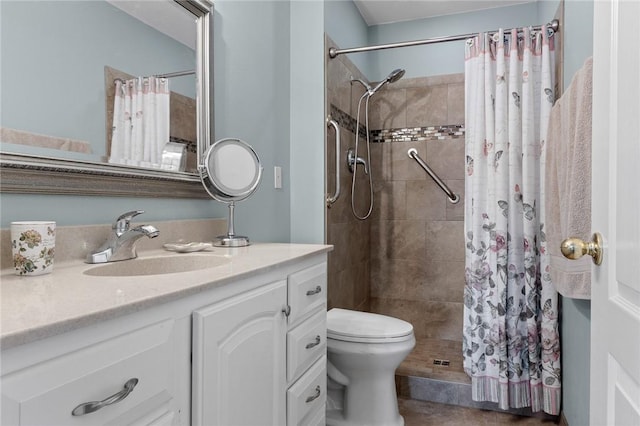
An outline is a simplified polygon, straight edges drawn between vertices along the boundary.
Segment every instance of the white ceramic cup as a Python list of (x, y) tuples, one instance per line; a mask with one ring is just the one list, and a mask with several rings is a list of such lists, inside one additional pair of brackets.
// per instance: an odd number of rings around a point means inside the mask
[(25, 221), (21, 222), (11, 222), (11, 238), (14, 268), (17, 275), (28, 275), (32, 276), (46, 274), (52, 272), (53, 268), (55, 247), (55, 238), (56, 222), (52, 221)]

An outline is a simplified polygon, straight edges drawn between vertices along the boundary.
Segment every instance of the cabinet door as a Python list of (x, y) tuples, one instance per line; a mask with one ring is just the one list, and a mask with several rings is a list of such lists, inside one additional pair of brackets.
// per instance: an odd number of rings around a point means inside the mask
[(285, 396), (286, 382), (286, 318), (282, 311), (286, 304), (286, 281), (280, 281), (193, 312), (193, 421), (195, 425), (262, 425), (284, 425), (286, 418), (286, 400)]

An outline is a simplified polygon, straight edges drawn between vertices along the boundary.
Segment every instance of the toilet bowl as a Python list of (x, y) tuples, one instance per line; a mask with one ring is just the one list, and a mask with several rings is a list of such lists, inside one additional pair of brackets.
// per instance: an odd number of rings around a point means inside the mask
[(404, 426), (404, 419), (399, 415), (395, 382), (395, 370), (415, 346), (413, 327), (409, 322), (383, 315), (333, 308), (327, 314), (327, 348), (328, 354), (327, 369), (328, 383), (326, 424), (332, 426)]

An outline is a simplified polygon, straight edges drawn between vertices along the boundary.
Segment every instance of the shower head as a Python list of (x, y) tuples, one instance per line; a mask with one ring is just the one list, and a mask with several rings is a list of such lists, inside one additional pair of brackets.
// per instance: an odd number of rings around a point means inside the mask
[(374, 94), (375, 93), (386, 84), (389, 83), (394, 83), (401, 79), (405, 73), (405, 69), (395, 69), (383, 80), (374, 88), (368, 91), (370, 96)]
[(405, 73), (405, 69), (396, 69), (390, 73), (386, 80), (390, 83), (392, 83), (396, 82), (403, 77)]

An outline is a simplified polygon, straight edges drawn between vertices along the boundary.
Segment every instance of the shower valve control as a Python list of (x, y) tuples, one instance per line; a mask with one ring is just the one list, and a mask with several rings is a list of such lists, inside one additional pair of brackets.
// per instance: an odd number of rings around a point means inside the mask
[(350, 148), (347, 152), (347, 164), (351, 173), (355, 173), (355, 168), (360, 164), (364, 166), (364, 170), (365, 174), (368, 174), (368, 166), (366, 160), (362, 157), (356, 156), (354, 150)]

